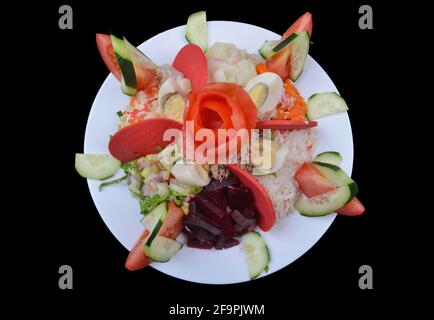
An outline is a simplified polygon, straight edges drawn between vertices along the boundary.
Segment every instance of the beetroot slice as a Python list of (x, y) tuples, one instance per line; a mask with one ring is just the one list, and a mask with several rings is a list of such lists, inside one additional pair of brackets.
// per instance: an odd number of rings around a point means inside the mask
[(230, 239), (226, 239), (224, 243), (224, 247), (225, 249), (238, 245), (240, 243), (239, 240), (238, 240), (234, 238), (228, 238)]
[(189, 247), (201, 249), (209, 249), (213, 248), (214, 245), (211, 243), (202, 242), (196, 239), (188, 238), (187, 242), (187, 246)]
[(221, 181), (217, 180), (212, 180), (209, 184), (204, 187), (204, 191), (209, 192), (220, 189), (228, 188), (226, 187), (231, 186), (240, 185), (239, 181), (235, 175), (231, 174), (229, 176)]
[(196, 202), (199, 207), (200, 210), (206, 215), (210, 217), (217, 217), (218, 219), (222, 219), (226, 214), (226, 210), (219, 207), (204, 194), (201, 194), (196, 197), (195, 197), (193, 201)]
[(215, 236), (221, 234), (221, 230), (220, 230), (211, 224), (210, 224), (206, 222), (202, 219), (195, 215), (188, 215), (184, 220), (184, 224), (187, 226), (194, 226), (199, 227), (204, 229)]
[(189, 205), (189, 215), (184, 219), (185, 231), (188, 237), (187, 245), (196, 248), (208, 249), (213, 247), (218, 250), (228, 248), (239, 244), (238, 236), (255, 229), (258, 215), (255, 207), (253, 194), (249, 187), (240, 185), (238, 178), (231, 172), (229, 176), (221, 181), (213, 180), (203, 189), (201, 193), (191, 199)]
[(244, 186), (235, 187), (231, 186), (227, 188), (228, 203), (231, 208), (236, 209), (242, 211), (244, 208), (249, 207), (254, 204), (253, 196), (251, 191), (248, 187)]

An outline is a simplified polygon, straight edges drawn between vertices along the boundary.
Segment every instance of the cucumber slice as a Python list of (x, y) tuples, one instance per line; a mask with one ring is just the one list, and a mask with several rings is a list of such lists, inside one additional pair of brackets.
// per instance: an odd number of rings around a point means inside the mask
[(310, 44), (310, 40), (309, 33), (306, 31), (302, 32), (298, 32), (293, 34), (286, 39), (291, 38), (291, 36), (296, 35), (294, 39), (290, 43), (291, 48), (290, 69), (290, 79), (294, 82), (299, 78), (304, 68), (305, 63), (309, 50)]
[(289, 45), (289, 43), (293, 41), (298, 35), (297, 33), (293, 33), (288, 37), (282, 40), (265, 41), (259, 50), (259, 54), (266, 59), (270, 58), (272, 56), (279, 51)]
[(353, 197), (350, 185), (343, 185), (345, 186), (338, 187), (334, 190), (327, 193), (316, 196), (309, 198), (300, 199), (295, 203), (294, 207), (301, 215), (315, 217), (327, 215), (335, 211), (343, 206), (350, 201)]
[(207, 36), (206, 15), (206, 11), (200, 11), (195, 13), (194, 13), (189, 16), (187, 21), (185, 37), (188, 42), (197, 45), (205, 52), (207, 49)]
[(127, 49), (126, 50), (124, 40), (120, 39), (113, 35), (111, 35), (111, 38), (114, 51), (122, 76), (121, 83), (122, 92), (128, 95), (133, 95), (137, 92), (137, 87), (136, 76), (133, 63)]
[(294, 33), (292, 34), (278, 43), (273, 49), (273, 52), (276, 53), (287, 46), (289, 44), (295, 39), (298, 37), (299, 33)]
[(356, 196), (358, 192), (358, 187), (356, 182), (350, 177), (339, 167), (331, 164), (313, 161), (312, 163), (321, 173), (326, 179), (332, 183), (337, 187), (339, 187), (347, 185), (350, 189), (352, 197)]
[(141, 223), (146, 229), (151, 232), (146, 240), (146, 245), (150, 245), (158, 233), (161, 227), (165, 220), (168, 211), (166, 202), (163, 202), (153, 209), (145, 216), (141, 219)]
[(125, 37), (123, 38), (124, 44), (125, 50), (126, 50), (133, 63), (133, 65), (139, 67), (143, 66), (148, 69), (153, 70), (157, 70), (157, 66), (141, 51), (136, 47), (130, 43), (128, 41)]
[(273, 49), (279, 42), (279, 40), (275, 40), (273, 41), (264, 41), (263, 45), (261, 47), (258, 52), (264, 59), (267, 59), (276, 53), (273, 50)]
[(248, 268), (250, 279), (253, 279), (259, 276), (267, 267), (270, 260), (270, 256), (268, 248), (264, 241), (262, 237), (258, 232), (253, 231), (246, 234), (241, 237), (241, 241), (247, 260)]
[(343, 158), (342, 157), (339, 152), (331, 151), (327, 151), (317, 155), (314, 159), (314, 161), (319, 162), (331, 164), (336, 166), (340, 164)]
[(91, 179), (102, 180), (106, 179), (112, 176), (116, 173), (120, 166), (121, 162), (110, 155), (88, 154), (81, 154), (77, 153), (75, 156), (75, 169), (82, 177)]
[(174, 240), (156, 235), (150, 246), (147, 243), (144, 247), (144, 251), (147, 257), (151, 259), (156, 262), (160, 262), (162, 263), (167, 262), (181, 249), (183, 245), (175, 240)]
[(345, 101), (340, 95), (335, 92), (325, 92), (312, 95), (308, 100), (307, 115), (308, 120), (314, 120), (324, 116), (331, 115), (337, 113), (343, 112), (348, 110), (348, 107)]

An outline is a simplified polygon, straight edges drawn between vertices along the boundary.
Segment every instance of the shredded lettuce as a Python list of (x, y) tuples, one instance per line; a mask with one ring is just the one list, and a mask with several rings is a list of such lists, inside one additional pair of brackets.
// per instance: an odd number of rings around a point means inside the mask
[(166, 201), (170, 194), (171, 193), (168, 193), (163, 196), (156, 194), (150, 197), (141, 197), (139, 201), (141, 212), (142, 213), (146, 215), (147, 214), (158, 205), (163, 202)]
[(181, 206), (186, 198), (187, 197), (174, 190), (170, 190), (170, 197), (173, 202), (178, 206)]
[(117, 184), (123, 181), (128, 178), (128, 174), (125, 175), (117, 179), (110, 181), (102, 183), (99, 186), (99, 191), (103, 191), (102, 190), (104, 187)]
[(190, 191), (192, 195), (193, 193), (194, 195), (199, 193), (201, 192), (203, 188), (201, 187), (192, 187)]
[(122, 162), (121, 167), (125, 172), (132, 168), (136, 166), (136, 160), (132, 160), (134, 161), (123, 163)]

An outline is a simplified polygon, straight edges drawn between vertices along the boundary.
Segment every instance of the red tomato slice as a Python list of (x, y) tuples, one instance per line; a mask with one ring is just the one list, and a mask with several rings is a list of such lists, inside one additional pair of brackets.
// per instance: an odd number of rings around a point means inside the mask
[(165, 220), (160, 229), (157, 235), (175, 240), (180, 233), (182, 232), (183, 228), (183, 224), (182, 222), (185, 216), (184, 211), (173, 202), (171, 200), (168, 204), (168, 212), (166, 216)]
[(178, 53), (173, 62), (172, 66), (183, 74), (187, 78), (191, 81), (192, 91), (198, 90), (207, 84), (207, 80), (208, 74), (208, 70), (207, 61), (205, 56), (201, 49), (196, 45), (192, 44), (188, 44), (181, 49)]
[(125, 127), (116, 132), (110, 140), (109, 145), (109, 150), (111, 155), (122, 162), (128, 162), (139, 158), (148, 154), (153, 154), (157, 152), (156, 147), (160, 146), (163, 148), (168, 145), (171, 141), (163, 141), (164, 132), (169, 129), (176, 129), (181, 130), (183, 125), (178, 122), (170, 119), (162, 118), (155, 118), (151, 119), (147, 119)]
[(324, 177), (317, 168), (310, 163), (305, 161), (297, 171), (294, 177), (297, 182), (299, 186), (300, 191), (306, 195), (307, 197), (311, 197), (326, 193), (335, 189), (335, 186)]
[[(317, 168), (314, 167), (311, 163), (305, 162), (297, 171), (294, 177), (298, 184), (301, 191), (308, 197), (313, 197), (331, 191), (336, 187), (324, 177)], [(341, 208), (335, 212), (342, 215), (352, 216), (359, 215), (363, 213), (365, 209), (362, 203), (355, 197), (351, 201)]]
[(129, 271), (133, 271), (138, 270), (145, 267), (151, 263), (152, 261), (145, 255), (144, 250), (144, 242), (148, 235), (149, 235), (149, 231), (145, 229), (144, 231), (133, 247), (128, 256), (126, 261), (125, 266)]
[(137, 89), (139, 90), (143, 90), (155, 84), (157, 84), (158, 77), (154, 71), (149, 69), (144, 66), (138, 64), (134, 64), (135, 73), (136, 75)]
[(102, 58), (110, 72), (120, 81), (121, 79), (121, 72), (115, 56), (110, 36), (105, 34), (96, 34), (96, 40), (99, 51)]
[(228, 167), (238, 178), (241, 184), (246, 186), (250, 188), (252, 192), (254, 197), (255, 205), (258, 211), (259, 217), (257, 224), (260, 229), (264, 231), (270, 230), (274, 224), (276, 220), (276, 216), (271, 199), (269, 195), (262, 185), (257, 181), (255, 177), (243, 169), (233, 164), (229, 164)]
[(309, 34), (310, 37), (312, 33), (313, 24), (312, 21), (312, 17), (311, 13), (307, 12), (304, 14), (295, 21), (287, 30), (282, 37), (282, 40), (286, 38), (290, 35), (295, 32), (298, 32), (307, 31)]
[(343, 215), (350, 216), (354, 216), (362, 214), (365, 210), (365, 208), (361, 202), (355, 197), (353, 199), (344, 206), (336, 211), (336, 213)]
[(291, 49), (291, 45), (290, 47), (289, 45), (279, 51), (268, 59), (267, 58), (266, 64), (267, 68), (272, 72), (276, 73), (277, 74), (284, 80), (288, 78), (290, 73), (290, 67)]
[(259, 129), (264, 129), (285, 130), (289, 130), (304, 129), (313, 127), (317, 126), (317, 122), (315, 121), (290, 120), (266, 120), (262, 121), (258, 121), (256, 124), (256, 128)]
[[(277, 73), (283, 80), (289, 77), (290, 71), (291, 50), (291, 46), (286, 46), (267, 60), (266, 64), (267, 68), (273, 72)], [(311, 37), (312, 31), (312, 18), (311, 13), (307, 12), (296, 20), (287, 30), (282, 37), (282, 40), (286, 38), (294, 32), (298, 32), (307, 31)]]

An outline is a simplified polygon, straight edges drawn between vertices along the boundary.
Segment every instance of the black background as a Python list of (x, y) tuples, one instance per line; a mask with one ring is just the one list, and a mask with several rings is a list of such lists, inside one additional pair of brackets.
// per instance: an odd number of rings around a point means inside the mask
[[(424, 306), (424, 290), (432, 290), (432, 200), (423, 192), (432, 191), (432, 186), (424, 187), (421, 181), (432, 179), (432, 167), (426, 153), (432, 142), (432, 132), (428, 122), (432, 117), (432, 26), (429, 20), (434, 8), (414, 2), (389, 6), (373, 1), (270, 1), (263, 3), (225, 1), (191, 2), (143, 1), (89, 4), (76, 1), (55, 2), (25, 7), (37, 22), (15, 35), (26, 37), (36, 50), (33, 56), (44, 62), (32, 67), (33, 77), (30, 92), (35, 91), (35, 105), (29, 108), (29, 117), (35, 128), (32, 132), (38, 136), (37, 143), (30, 143), (27, 150), (38, 158), (42, 173), (30, 196), (21, 201), (31, 201), (33, 213), (39, 215), (34, 230), (38, 249), (31, 250), (32, 259), (27, 258), (25, 266), (32, 266), (37, 281), (35, 298), (47, 295), (48, 299), (72, 308), (79, 302), (88, 302), (91, 306), (96, 298), (105, 297), (126, 300), (129, 306), (145, 315), (155, 313), (155, 319), (168, 318), (168, 306), (182, 304), (211, 306), (216, 303), (233, 304), (265, 304), (266, 318), (275, 319), (280, 315), (300, 311), (308, 315), (317, 311), (339, 315), (345, 307), (352, 307), (353, 312), (370, 314), (374, 306), (389, 313), (412, 307), (417, 313), (421, 307), (411, 306), (408, 298), (418, 296), (418, 305)], [(248, 283), (224, 286), (199, 285), (176, 279), (149, 268), (136, 272), (127, 272), (123, 267), (127, 252), (106, 227), (94, 206), (85, 181), (74, 171), (74, 153), (83, 151), (85, 124), (95, 95), (108, 73), (99, 55), (95, 42), (95, 33), (115, 32), (126, 37), (135, 45), (167, 29), (184, 24), (189, 14), (199, 10), (207, 10), (208, 20), (235, 20), (257, 25), (281, 34), (299, 16), (308, 10), (312, 13), (314, 22), (311, 55), (327, 72), (349, 105), (355, 148), (353, 177), (359, 184), (359, 197), (368, 209), (363, 216), (351, 218), (338, 216), (328, 231), (314, 247), (289, 266), (267, 277)], [(61, 291), (58, 287), (58, 267), (64, 264), (72, 265), (74, 272), (74, 289)], [(365, 3), (371, 5), (374, 13), (374, 30), (360, 30), (358, 26), (358, 8)], [(58, 9), (61, 4), (71, 4), (74, 14), (74, 30), (58, 29)], [(373, 266), (374, 290), (360, 290), (358, 286), (358, 267), (365, 264)], [(116, 302), (103, 307), (109, 310), (123, 308)]]

